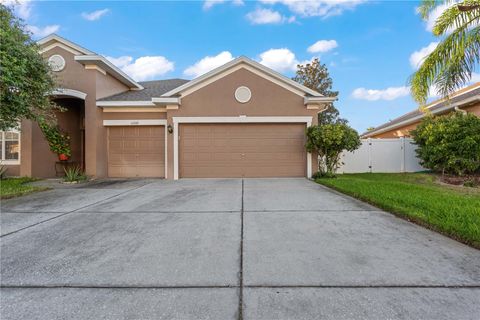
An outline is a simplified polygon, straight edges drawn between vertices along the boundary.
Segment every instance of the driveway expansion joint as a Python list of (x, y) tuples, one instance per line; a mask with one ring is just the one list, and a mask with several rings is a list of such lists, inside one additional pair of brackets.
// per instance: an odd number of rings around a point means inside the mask
[(444, 285), (414, 285), (406, 284), (404, 285), (183, 285), (177, 286), (135, 285), (0, 285), (0, 289), (232, 289), (236, 288), (259, 289), (480, 289), (480, 284)]
[(106, 214), (119, 214), (130, 213), (134, 212), (136, 214), (149, 214), (153, 213), (168, 214), (178, 214), (176, 213), (185, 214), (193, 213), (191, 214), (212, 213), (240, 213), (240, 210), (199, 210), (177, 211), (171, 211), (173, 210), (165, 211), (101, 211), (95, 210), (93, 211), (80, 211), (77, 213), (85, 213)]
[(240, 260), (239, 283), (239, 297), (238, 316), (238, 320), (242, 320), (243, 318), (243, 260), (243, 252), (244, 248), (243, 244), (244, 240), (244, 179), (242, 179), (241, 198), (241, 209), (240, 214), (241, 222), (241, 226), (240, 249)]
[(161, 286), (139, 285), (1, 285), (0, 289), (226, 289), (239, 288), (239, 285), (192, 285), (170, 286)]

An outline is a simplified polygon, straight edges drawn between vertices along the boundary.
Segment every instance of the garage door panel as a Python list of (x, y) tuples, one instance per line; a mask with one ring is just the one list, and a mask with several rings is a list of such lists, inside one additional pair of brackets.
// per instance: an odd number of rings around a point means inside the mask
[(180, 177), (304, 177), (306, 173), (305, 128), (305, 124), (181, 124), (179, 129), (180, 135), (179, 159), (180, 163)]
[(111, 140), (109, 142), (109, 149), (113, 151), (114, 150), (122, 150), (123, 148), (123, 141), (119, 141)]
[(164, 166), (143, 166), (139, 165), (136, 169), (135, 173), (139, 175), (137, 176), (144, 177), (163, 177), (164, 175)]
[(231, 177), (233, 178), (242, 177), (243, 171), (242, 167), (229, 166), (225, 166), (225, 164), (221, 165), (223, 166), (218, 165), (218, 166), (206, 166), (185, 167), (182, 171), (184, 177)]
[(113, 128), (110, 128), (109, 131), (109, 135), (110, 139), (120, 137), (120, 138), (123, 137), (123, 128), (117, 127)]
[(163, 126), (126, 126), (124, 127), (110, 127), (108, 131), (108, 175), (111, 177), (165, 177), (165, 130)]

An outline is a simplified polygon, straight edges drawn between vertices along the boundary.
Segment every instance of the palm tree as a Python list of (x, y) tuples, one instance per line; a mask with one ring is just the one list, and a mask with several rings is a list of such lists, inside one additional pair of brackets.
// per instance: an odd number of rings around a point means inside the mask
[(422, 64), (409, 80), (411, 87), (412, 95), (417, 102), (424, 105), (428, 97), (429, 90), (432, 86), (436, 88), (437, 93), (445, 97), (467, 84), (471, 78), (473, 71), (478, 67), (480, 60), (480, 0), (434, 0), (423, 0), (419, 10), (423, 19), (427, 19), (438, 6), (447, 4), (447, 8), (434, 23), (433, 35), (443, 38), (434, 51), (424, 60)]

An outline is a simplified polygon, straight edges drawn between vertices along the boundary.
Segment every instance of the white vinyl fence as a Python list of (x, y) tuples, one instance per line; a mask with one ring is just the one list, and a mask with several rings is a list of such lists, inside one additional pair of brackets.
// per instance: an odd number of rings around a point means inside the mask
[(407, 172), (414, 172), (427, 170), (420, 165), (415, 153), (416, 147), (411, 138), (375, 139), (362, 139), (362, 143), (361, 147), (353, 152), (343, 152), (341, 161), (344, 163), (337, 171), (339, 173), (351, 173), (374, 172), (392, 173)]

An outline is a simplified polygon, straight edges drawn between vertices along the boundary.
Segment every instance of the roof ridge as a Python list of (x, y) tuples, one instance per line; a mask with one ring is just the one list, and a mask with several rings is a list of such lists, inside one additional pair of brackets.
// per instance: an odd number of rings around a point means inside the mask
[(176, 80), (187, 81), (187, 82), (191, 80), (179, 78), (168, 78), (166, 79), (159, 79), (151, 80), (139, 81), (139, 83), (157, 82), (166, 81)]

